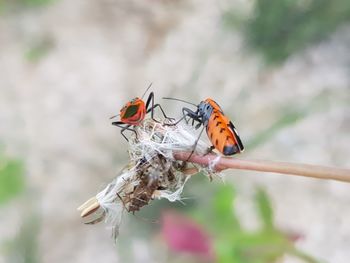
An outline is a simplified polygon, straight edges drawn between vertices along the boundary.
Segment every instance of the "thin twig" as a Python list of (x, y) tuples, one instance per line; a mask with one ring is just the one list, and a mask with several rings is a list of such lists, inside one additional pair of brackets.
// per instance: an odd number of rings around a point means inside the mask
[[(324, 179), (330, 179), (350, 183), (350, 169), (344, 169), (320, 166), (318, 165), (301, 164), (295, 163), (281, 162), (262, 160), (246, 160), (229, 157), (219, 156), (215, 154), (210, 154), (203, 156), (195, 155), (193, 154), (188, 161), (205, 166), (213, 166), (214, 170), (221, 171), (227, 169), (234, 169), (251, 170), (265, 172), (277, 173)], [(190, 154), (186, 152), (179, 152), (174, 154), (175, 159), (179, 160), (186, 161)]]

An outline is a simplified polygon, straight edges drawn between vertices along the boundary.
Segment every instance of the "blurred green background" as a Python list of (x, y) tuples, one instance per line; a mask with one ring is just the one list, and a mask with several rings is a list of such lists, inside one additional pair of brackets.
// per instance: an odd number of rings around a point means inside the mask
[[(209, 262), (258, 263), (281, 262), (324, 262), (347, 263), (350, 256), (350, 192), (347, 184), (252, 172), (226, 171), (224, 181), (217, 179), (211, 182), (201, 174), (192, 178), (185, 188), (183, 204), (156, 200), (135, 215), (125, 215), (118, 243), (114, 245), (106, 225), (86, 226), (81, 223), (76, 207), (104, 188), (127, 161), (126, 143), (116, 128), (111, 126), (108, 118), (117, 113), (125, 102), (141, 94), (151, 81), (157, 99), (171, 116), (180, 116), (182, 104), (161, 100), (162, 96), (182, 98), (196, 103), (208, 97), (215, 99), (234, 122), (246, 147), (242, 157), (311, 163), (349, 168), (350, 139), (350, 2), (346, 0), (305, 0), (217, 1), (157, 0), (133, 1), (105, 0), (0, 0), (0, 262)], [(160, 218), (170, 210), (183, 215), (207, 233), (212, 243), (215, 259), (209, 260), (187, 252), (173, 251), (164, 238)]]

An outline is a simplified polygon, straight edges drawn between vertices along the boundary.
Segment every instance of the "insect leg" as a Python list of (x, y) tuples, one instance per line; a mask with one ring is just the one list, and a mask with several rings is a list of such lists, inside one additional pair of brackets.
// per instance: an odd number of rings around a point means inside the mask
[(207, 150), (207, 151), (204, 156), (205, 156), (212, 152), (215, 148), (214, 146), (210, 146)]
[[(151, 117), (154, 121), (159, 122), (154, 119), (154, 109), (158, 107), (161, 111), (165, 119), (171, 120), (175, 120), (174, 118), (168, 117), (160, 104), (154, 104), (154, 94), (155, 93), (151, 92), (147, 100), (146, 105), (146, 113), (152, 112), (151, 113)], [(149, 108), (150, 105), (148, 104), (152, 103), (152, 106)]]
[(185, 107), (181, 109), (183, 110), (182, 111), (183, 115), (179, 120), (174, 123), (166, 124), (163, 125), (168, 126), (175, 126), (183, 120), (185, 119), (186, 123), (188, 123), (188, 120), (185, 118), (188, 117), (194, 119), (195, 119), (200, 122), (200, 120), (197, 113), (193, 111), (192, 110)]
[(205, 126), (203, 126), (202, 130), (201, 130), (199, 135), (195, 142), (192, 150), (190, 155), (189, 156), (186, 161), (188, 161), (190, 159), (194, 152), (201, 136), (204, 130)]
[(186, 115), (183, 115), (179, 120), (174, 123), (165, 123), (164, 126), (175, 126), (179, 123), (184, 119), (185, 119)]
[(164, 117), (165, 118), (170, 120), (174, 120), (174, 118), (168, 117), (165, 113), (163, 109), (160, 104), (154, 104), (149, 110), (148, 108), (146, 112), (148, 113), (151, 112), (151, 117), (153, 114), (153, 110), (157, 107), (159, 107)]
[[(159, 123), (159, 121), (155, 120), (154, 117), (154, 110), (156, 106), (155, 107), (154, 100), (154, 94), (155, 93), (151, 92), (147, 99), (146, 104), (146, 113), (152, 112), (151, 113), (151, 119), (154, 121)], [(160, 107), (162, 111), (164, 116), (167, 118), (162, 108)], [(151, 102), (151, 106), (149, 109), (150, 104)]]
[(121, 197), (119, 193), (117, 193), (118, 198), (120, 199), (123, 205), (123, 207), (128, 211), (126, 212), (130, 212), (128, 208), (127, 208), (125, 203), (123, 199)]
[(120, 130), (122, 131), (120, 131), (123, 137), (128, 141), (129, 141), (127, 137), (125, 136), (124, 132), (127, 130), (134, 132), (137, 138), (137, 134), (135, 130), (131, 128), (130, 129), (131, 125), (129, 124), (126, 125), (126, 124), (120, 121), (116, 122), (112, 122), (112, 125), (114, 125), (122, 129)]
[[(198, 108), (196, 112), (192, 111), (192, 110), (185, 107), (182, 110), (184, 116), (188, 116), (191, 120), (192, 118), (192, 126), (193, 126), (195, 121), (199, 122), (200, 123), (196, 125), (195, 129), (198, 129), (202, 123), (203, 123), (202, 118), (198, 113)], [(190, 121), (185, 119), (187, 124)]]

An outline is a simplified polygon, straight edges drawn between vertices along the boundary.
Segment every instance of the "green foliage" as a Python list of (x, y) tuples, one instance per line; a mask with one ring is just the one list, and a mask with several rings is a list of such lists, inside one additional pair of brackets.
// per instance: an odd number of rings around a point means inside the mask
[(260, 217), (262, 220), (266, 229), (272, 229), (273, 227), (273, 211), (268, 197), (266, 193), (261, 189), (259, 189), (257, 193), (256, 201)]
[(293, 125), (315, 113), (320, 113), (328, 110), (331, 106), (330, 101), (337, 100), (337, 104), (343, 106), (347, 107), (348, 103), (348, 95), (340, 93), (333, 98), (331, 93), (327, 92), (323, 92), (314, 97), (306, 103), (294, 103), (289, 105), (285, 105), (275, 110), (278, 114), (275, 118), (274, 122), (269, 124), (267, 128), (261, 131), (257, 131), (253, 138), (252, 138), (245, 143), (245, 148), (251, 150), (257, 147), (273, 138), (277, 133), (286, 128)]
[(255, 200), (258, 214), (263, 226), (256, 231), (252, 232), (246, 230), (241, 227), (234, 206), (235, 195), (233, 187), (228, 185), (224, 185), (219, 187), (211, 206), (207, 208), (215, 212), (215, 216), (210, 218), (210, 224), (207, 220), (207, 225), (210, 227), (215, 239), (215, 249), (217, 256), (218, 262), (223, 263), (267, 263), (276, 262), (281, 259), (284, 255), (288, 254), (299, 258), (306, 262), (310, 262), (314, 263), (318, 261), (310, 256), (296, 249), (290, 237), (284, 232), (279, 230), (274, 226), (273, 219), (273, 210), (267, 194), (262, 189), (258, 189)]
[[(214, 226), (220, 227), (222, 230), (229, 226), (233, 230), (240, 230), (240, 224), (236, 216), (232, 211), (234, 204), (235, 194), (232, 187), (229, 185), (223, 185), (220, 189), (216, 194), (213, 201), (213, 213), (215, 217), (213, 217), (214, 221), (213, 222), (217, 224)], [(217, 215), (221, 215), (218, 218)]]
[(10, 200), (20, 194), (24, 189), (25, 184), (24, 179), (24, 174), (22, 162), (18, 160), (10, 160), (5, 157), (0, 155), (0, 205)]
[(53, 1), (54, 0), (21, 0), (20, 3), (21, 1), (23, 5), (32, 6), (38, 6), (47, 4)]
[(26, 59), (31, 62), (37, 62), (46, 55), (52, 49), (53, 45), (53, 41), (47, 38), (43, 38), (36, 41), (36, 43), (33, 43), (29, 48), (25, 54)]
[(296, 110), (283, 110), (281, 111), (282, 113), (280, 117), (275, 119), (277, 120), (273, 123), (266, 129), (262, 131), (257, 133), (253, 138), (246, 143), (246, 148), (251, 150), (252, 149), (259, 146), (274, 137), (274, 135), (284, 128), (285, 128), (294, 124), (306, 117), (308, 113), (309, 112), (298, 109), (294, 109)]
[(44, 6), (56, 0), (0, 0), (0, 14), (3, 13), (11, 11), (17, 11), (18, 9), (35, 7), (39, 7)]
[(0, 1), (0, 14), (2, 14), (3, 13), (5, 9), (5, 5), (3, 1), (1, 0)]
[[(160, 225), (140, 222), (140, 218), (152, 220), (160, 217), (161, 211), (170, 206), (174, 209), (180, 210), (189, 215), (206, 228), (213, 240), (216, 257), (216, 262), (223, 263), (270, 263), (282, 261), (283, 256), (288, 255), (295, 257), (305, 262), (315, 263), (319, 262), (309, 255), (299, 250), (295, 247), (293, 239), (291, 235), (280, 230), (274, 225), (274, 218), (273, 207), (267, 194), (263, 189), (258, 189), (255, 196), (255, 200), (256, 212), (261, 223), (261, 227), (254, 231), (245, 230), (236, 212), (235, 205), (237, 201), (235, 189), (229, 184), (216, 183), (214, 182), (208, 186), (208, 179), (200, 175), (193, 178), (186, 187), (184, 197), (190, 197), (190, 199), (184, 199), (186, 205), (179, 203), (170, 203), (166, 200), (162, 201), (152, 202), (148, 207), (137, 214), (138, 218), (131, 216), (128, 221), (127, 233), (122, 233), (121, 239), (125, 241), (134, 236), (148, 236), (153, 232), (158, 233)], [(120, 245), (120, 253), (125, 261), (127, 261), (127, 246), (128, 242), (122, 242)], [(169, 262), (178, 262), (175, 260), (169, 260)]]
[[(305, 48), (310, 44), (321, 40), (325, 38), (339, 26), (350, 21), (350, 1), (346, 0), (302, 0), (298, 1), (288, 0), (260, 0), (255, 2), (252, 16), (243, 22), (243, 28), (248, 42), (250, 46), (260, 51), (268, 62), (273, 63), (279, 63), (284, 61), (288, 56)], [(238, 16), (233, 9), (224, 14), (224, 20), (230, 29), (237, 24)]]
[[(19, 230), (17, 236), (12, 240), (0, 245), (1, 250), (7, 259), (6, 262), (19, 262), (36, 263), (38, 262), (37, 251), (37, 239), (39, 223), (38, 222), (37, 217), (32, 215), (32, 209), (30, 209), (31, 202), (27, 199), (28, 203), (25, 207), (29, 212), (22, 212), (25, 215), (23, 224)], [(4, 204), (22, 193), (25, 187), (24, 169), (23, 164), (20, 160), (12, 159), (9, 158), (0, 153), (0, 205)]]
[(12, 263), (24, 262), (29, 263), (36, 263), (40, 262), (38, 254), (38, 236), (40, 224), (39, 225), (40, 221), (37, 215), (29, 215), (24, 222), (19, 231), (16, 237), (12, 240), (6, 243), (4, 249), (7, 258), (7, 262)]

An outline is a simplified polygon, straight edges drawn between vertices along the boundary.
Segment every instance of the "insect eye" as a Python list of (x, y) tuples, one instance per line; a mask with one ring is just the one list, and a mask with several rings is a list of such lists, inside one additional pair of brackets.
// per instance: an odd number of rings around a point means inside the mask
[(133, 99), (132, 98), (131, 103), (137, 102), (136, 101), (139, 99), (137, 97)]

